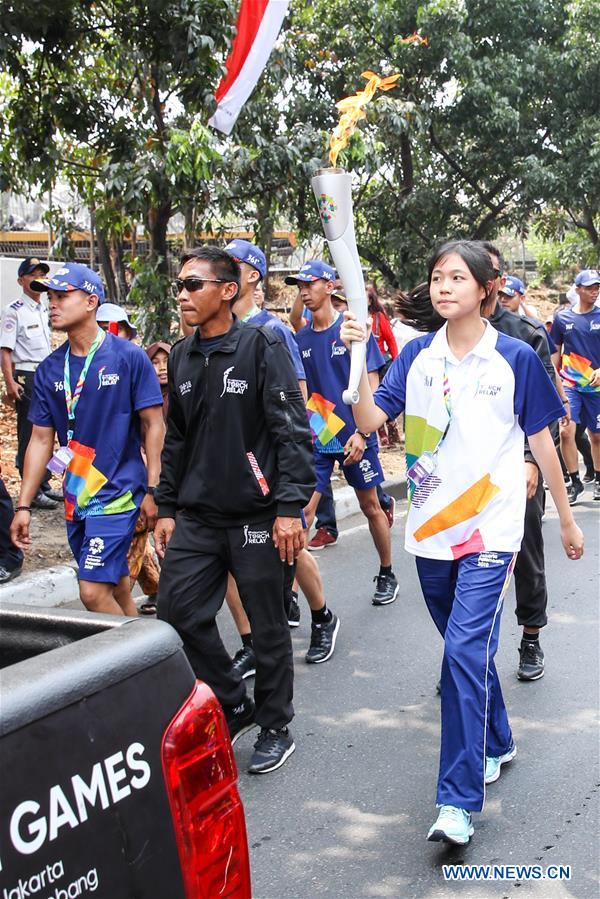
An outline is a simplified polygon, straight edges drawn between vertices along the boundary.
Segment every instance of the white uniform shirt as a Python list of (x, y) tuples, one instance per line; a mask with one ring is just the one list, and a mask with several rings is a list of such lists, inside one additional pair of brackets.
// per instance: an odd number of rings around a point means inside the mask
[(51, 353), (50, 332), (48, 318), (48, 312), (45, 296), (41, 297), (39, 303), (26, 296), (24, 296), (7, 307), (4, 314), (0, 331), (0, 347), (12, 350), (12, 360), (16, 368), (32, 370)]
[(405, 548), (412, 554), (432, 559), (453, 560), (470, 553), (519, 551), (523, 532), (526, 494), (524, 463), (524, 434), (533, 435), (563, 415), (563, 406), (537, 354), (525, 342), (500, 334), (488, 323), (479, 343), (461, 361), (455, 358), (446, 340), (447, 324), (435, 334), (429, 333), (411, 341), (393, 363), (375, 394), (375, 403), (393, 420), (404, 409), (407, 469), (425, 452), (433, 453), (439, 445), (434, 472), (418, 485), (409, 480), (410, 507), (406, 527)]

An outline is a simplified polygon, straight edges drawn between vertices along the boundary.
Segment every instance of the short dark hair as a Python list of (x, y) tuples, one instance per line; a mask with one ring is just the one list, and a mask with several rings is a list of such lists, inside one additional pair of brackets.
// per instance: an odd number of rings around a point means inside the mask
[(396, 300), (396, 310), (402, 317), (406, 323), (419, 331), (428, 332), (437, 331), (445, 324), (445, 320), (435, 310), (431, 302), (428, 282), (421, 282), (407, 293), (399, 291)]
[(209, 263), (215, 278), (235, 283), (237, 287), (236, 295), (232, 298), (231, 303), (233, 304), (239, 295), (241, 280), (241, 272), (239, 264), (231, 255), (221, 248), (211, 245), (205, 245), (186, 251), (182, 256), (180, 260), (180, 269), (189, 261), (196, 258), (205, 261)]
[(502, 272), (506, 271), (507, 266), (506, 261), (503, 256), (499, 249), (493, 244), (489, 241), (480, 241), (482, 247), (490, 254), (496, 256), (499, 262), (499, 265)]
[(468, 268), (476, 282), (484, 289), (485, 295), (481, 303), (481, 313), (485, 315), (490, 313), (489, 305), (494, 296), (493, 287), (488, 289), (488, 283), (495, 281), (495, 274), (489, 252), (479, 241), (463, 240), (453, 240), (443, 244), (435, 251), (430, 260), (428, 270), (428, 283), (431, 284), (432, 273), (437, 263), (443, 258), (453, 254), (459, 255)]

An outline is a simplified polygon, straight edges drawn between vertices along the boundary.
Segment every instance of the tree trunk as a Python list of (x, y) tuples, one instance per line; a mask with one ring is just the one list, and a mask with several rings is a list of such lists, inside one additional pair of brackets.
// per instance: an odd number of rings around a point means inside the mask
[(367, 248), (362, 245), (358, 245), (357, 247), (359, 255), (363, 257), (368, 262), (379, 271), (390, 284), (393, 288), (399, 288), (400, 284), (397, 276), (384, 260), (379, 257)]
[(150, 256), (153, 261), (159, 262), (158, 266), (158, 270), (160, 274), (168, 275), (168, 261), (167, 230), (168, 224), (171, 214), (171, 203), (170, 199), (165, 199), (160, 205), (150, 208), (148, 212), (147, 223), (150, 241)]
[(127, 287), (125, 275), (125, 268), (123, 254), (123, 242), (121, 238), (113, 238), (111, 241), (111, 256), (113, 263), (113, 268), (115, 275), (117, 294), (119, 304), (124, 304), (127, 294)]
[(117, 288), (111, 261), (109, 245), (103, 232), (98, 228), (96, 232), (99, 259), (107, 289), (107, 299), (112, 301), (117, 295)]

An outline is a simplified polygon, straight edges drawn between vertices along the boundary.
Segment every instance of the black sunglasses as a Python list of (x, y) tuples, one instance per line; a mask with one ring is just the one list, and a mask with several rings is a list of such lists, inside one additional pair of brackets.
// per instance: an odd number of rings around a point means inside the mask
[(183, 279), (175, 279), (171, 285), (172, 293), (176, 299), (183, 289), (190, 293), (202, 290), (205, 283), (229, 283), (224, 279), (215, 279), (190, 277)]
[(502, 269), (493, 269), (495, 278), (499, 278), (502, 277), (503, 273)]

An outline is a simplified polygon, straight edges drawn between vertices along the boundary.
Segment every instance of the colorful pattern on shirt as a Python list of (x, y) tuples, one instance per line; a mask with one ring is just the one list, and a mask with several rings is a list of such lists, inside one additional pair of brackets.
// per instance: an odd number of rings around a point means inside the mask
[(447, 347), (446, 326), (435, 334), (426, 334), (410, 342), (392, 365), (375, 396), (375, 403), (392, 419), (405, 409), (407, 469), (425, 452), (437, 453), (435, 471), (417, 486), (409, 481), (409, 509), (405, 541), (406, 550), (416, 555), (436, 559), (455, 559), (477, 551), (515, 552), (520, 548), (525, 513), (524, 434), (534, 434), (563, 415), (563, 406), (537, 354), (525, 343), (498, 333), (488, 324), (479, 344), (459, 362)]
[[(140, 451), (141, 446), (139, 410), (152, 406), (162, 406), (160, 387), (151, 362), (140, 348), (123, 339), (107, 333), (103, 343), (94, 355), (75, 412), (74, 434), (69, 446), (73, 454), (64, 476), (65, 519), (78, 521), (89, 516), (112, 515), (133, 510), (141, 504), (147, 484), (146, 470)], [(67, 342), (50, 355), (37, 369), (29, 417), (33, 424), (55, 428), (61, 446), (67, 444), (68, 421), (63, 376)], [(70, 353), (70, 383), (76, 383), (83, 367), (84, 358)]]
[(600, 386), (590, 386), (590, 381), (596, 368), (600, 368), (600, 309), (595, 307), (587, 313), (579, 313), (569, 309), (559, 313), (555, 319), (550, 334), (554, 342), (562, 348), (562, 359), (560, 375), (566, 385), (576, 388), (579, 392), (600, 393)]
[[(295, 335), (306, 374), (308, 393), (307, 410), (316, 453), (341, 453), (356, 428), (351, 408), (342, 402), (342, 392), (347, 389), (350, 370), (350, 354), (340, 338), (340, 330), (343, 319), (339, 315), (330, 327), (322, 331), (315, 331), (310, 324), (303, 328)], [(367, 346), (367, 371), (376, 371), (384, 365), (384, 360), (372, 335)], [(371, 434), (367, 446), (377, 446), (376, 434)]]

